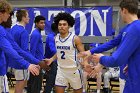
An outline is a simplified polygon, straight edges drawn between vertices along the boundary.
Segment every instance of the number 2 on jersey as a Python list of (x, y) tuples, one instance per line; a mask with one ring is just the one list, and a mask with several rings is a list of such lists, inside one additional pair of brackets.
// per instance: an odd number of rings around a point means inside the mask
[(65, 52), (64, 51), (60, 51), (61, 55), (61, 59), (65, 59)]

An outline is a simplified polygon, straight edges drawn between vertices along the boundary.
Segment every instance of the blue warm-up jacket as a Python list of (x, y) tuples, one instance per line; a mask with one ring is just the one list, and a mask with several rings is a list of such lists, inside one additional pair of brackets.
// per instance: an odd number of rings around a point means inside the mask
[(44, 53), (43, 44), (41, 32), (40, 30), (36, 28), (32, 33), (31, 35), (30, 42), (30, 51), (34, 57), (40, 60), (42, 60), (44, 57)]
[(29, 63), (20, 56), (18, 54), (13, 48), (9, 41), (7, 40), (6, 36), (6, 32), (4, 28), (0, 25), (0, 44), (1, 42), (0, 47), (0, 76), (5, 75), (7, 73), (7, 69), (8, 65), (5, 58), (5, 54), (9, 57), (13, 59), (15, 61), (11, 64), (15, 65), (15, 64), (19, 65), (23, 68), (27, 69), (29, 67), (30, 63)]
[[(7, 28), (6, 31), (6, 37), (8, 41), (9, 41), (13, 48), (14, 49), (18, 52), (18, 54), (28, 61), (29, 62), (33, 64), (38, 64), (39, 62), (39, 60), (32, 56), (31, 53), (30, 53), (26, 51), (25, 51), (19, 47), (17, 43), (16, 43), (11, 35), (10, 30), (12, 29)], [(21, 65), (16, 65), (15, 63), (15, 67), (12, 63), (11, 60), (10, 56), (9, 58), (5, 53), (6, 59), (7, 63), (8, 61), (8, 66), (13, 67), (17, 69), (23, 69), (19, 66)]]
[(109, 67), (120, 66), (124, 64), (128, 64), (128, 78), (126, 80), (126, 84), (124, 89), (124, 93), (139, 93), (140, 91), (140, 21), (138, 20), (136, 20), (129, 24), (129, 26), (125, 29), (125, 33), (123, 33), (122, 37), (121, 42), (118, 48), (112, 55), (113, 56), (102, 56), (100, 59), (100, 63), (105, 66)]

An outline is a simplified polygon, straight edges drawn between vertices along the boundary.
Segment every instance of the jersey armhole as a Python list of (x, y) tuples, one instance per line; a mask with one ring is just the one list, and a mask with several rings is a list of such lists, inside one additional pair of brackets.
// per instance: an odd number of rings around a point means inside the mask
[(73, 47), (76, 48), (75, 41), (74, 42), (76, 35), (74, 35), (72, 41)]

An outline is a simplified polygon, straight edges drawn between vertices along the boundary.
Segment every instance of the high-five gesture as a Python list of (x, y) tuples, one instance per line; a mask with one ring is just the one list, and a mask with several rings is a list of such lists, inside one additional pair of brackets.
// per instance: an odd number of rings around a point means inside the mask
[(35, 75), (39, 75), (40, 66), (38, 65), (30, 64), (28, 68), (29, 71), (35, 76)]
[(95, 67), (94, 65), (94, 71), (93, 69), (89, 75), (89, 76), (93, 78), (94, 77), (100, 72), (101, 72), (103, 68), (103, 64), (102, 66), (99, 62)]
[(90, 56), (91, 54), (91, 52), (89, 51), (85, 51), (78, 53), (78, 58), (81, 57)]
[(104, 55), (100, 53), (98, 54), (94, 54), (93, 57), (93, 61), (97, 63), (101, 62), (100, 61), (100, 57), (104, 56)]

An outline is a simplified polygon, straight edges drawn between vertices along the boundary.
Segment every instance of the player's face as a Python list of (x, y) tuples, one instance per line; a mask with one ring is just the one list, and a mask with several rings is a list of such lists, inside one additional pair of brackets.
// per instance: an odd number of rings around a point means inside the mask
[(125, 10), (124, 8), (120, 10), (121, 17), (124, 23), (126, 23), (126, 8)]
[(69, 32), (69, 28), (70, 28), (67, 21), (63, 20), (60, 20), (58, 24), (58, 29), (60, 34), (65, 34)]
[(23, 20), (27, 25), (29, 22), (29, 18), (30, 20), (28, 12), (26, 12), (26, 16), (24, 18), (23, 16)]
[(45, 20), (41, 20), (37, 23), (36, 24), (37, 28), (42, 29), (40, 30), (44, 30), (45, 26)]
[(10, 13), (6, 12), (2, 13), (0, 12), (1, 23), (2, 22), (6, 22), (9, 17), (10, 17)]

